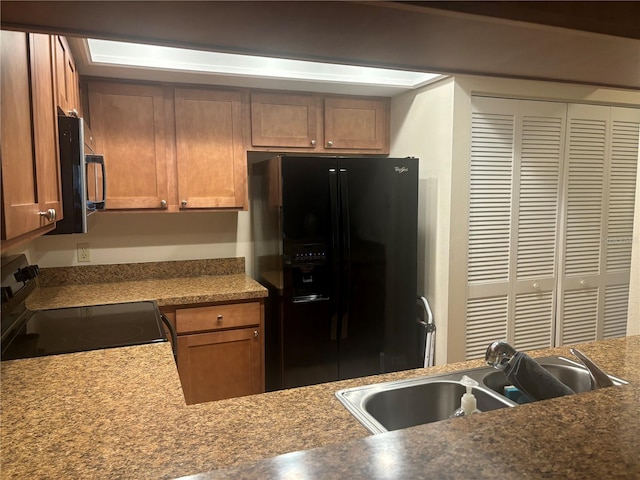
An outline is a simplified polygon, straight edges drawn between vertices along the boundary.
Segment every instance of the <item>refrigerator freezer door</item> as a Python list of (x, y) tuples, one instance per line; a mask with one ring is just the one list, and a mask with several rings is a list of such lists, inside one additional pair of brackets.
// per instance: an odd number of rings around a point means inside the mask
[(286, 388), (337, 380), (338, 374), (337, 304), (338, 300), (334, 265), (339, 254), (336, 248), (332, 225), (336, 220), (331, 206), (337, 201), (334, 178), (330, 170), (335, 171), (336, 159), (326, 158), (298, 158), (282, 157), (282, 216), (283, 274), (284, 286), (281, 302), (282, 387)]
[(315, 301), (303, 303), (294, 303), (287, 299), (283, 299), (282, 336), (282, 388), (289, 388), (320, 383), (334, 381), (338, 378), (338, 342), (331, 339), (330, 305), (329, 301)]

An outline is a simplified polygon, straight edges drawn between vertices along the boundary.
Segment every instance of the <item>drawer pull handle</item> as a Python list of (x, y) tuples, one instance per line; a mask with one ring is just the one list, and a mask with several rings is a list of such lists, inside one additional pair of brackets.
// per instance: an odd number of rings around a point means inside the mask
[(256, 339), (259, 335), (259, 331), (255, 330), (254, 333), (254, 337), (256, 337)]
[(217, 315), (217, 320), (218, 322), (222, 322), (223, 318), (223, 316), (221, 315)]

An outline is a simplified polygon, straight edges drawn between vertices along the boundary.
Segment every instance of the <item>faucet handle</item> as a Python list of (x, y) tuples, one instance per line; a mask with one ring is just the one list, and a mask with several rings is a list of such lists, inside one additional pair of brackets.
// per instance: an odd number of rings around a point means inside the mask
[(505, 341), (494, 341), (488, 347), (485, 356), (486, 362), (491, 366), (498, 369), (503, 370), (512, 358), (517, 352), (516, 350)]

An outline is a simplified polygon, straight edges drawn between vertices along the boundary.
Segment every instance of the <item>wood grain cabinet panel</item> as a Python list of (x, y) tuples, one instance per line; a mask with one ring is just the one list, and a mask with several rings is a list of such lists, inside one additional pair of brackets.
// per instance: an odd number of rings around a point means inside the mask
[(247, 207), (247, 174), (246, 157), (243, 138), (242, 101), (241, 92), (191, 89), (175, 89), (176, 162), (179, 208), (184, 209), (223, 208), (242, 209)]
[(68, 114), (74, 111), (81, 113), (79, 94), (79, 79), (74, 60), (65, 37), (59, 36), (52, 36), (53, 51), (55, 66), (56, 100), (58, 109), (64, 114)]
[(319, 133), (319, 116), (321, 116), (321, 107), (318, 96), (269, 93), (251, 93), (251, 131), (252, 145), (260, 147), (297, 147), (312, 150), (321, 149), (322, 143)]
[(258, 150), (324, 153), (375, 154), (388, 154), (390, 129), (389, 120), (390, 105), (389, 100), (384, 98), (329, 96), (314, 94), (301, 94), (252, 92), (251, 97), (251, 146)]
[(57, 116), (55, 101), (55, 72), (52, 54), (52, 47), (55, 37), (42, 34), (30, 34), (32, 56), (32, 94), (34, 109), (34, 149), (36, 157), (39, 186), (39, 201), (41, 211), (56, 210), (56, 221), (63, 219), (59, 157)]
[(168, 195), (167, 164), (165, 140), (165, 121), (163, 92), (162, 87), (146, 85), (114, 83), (89, 83), (88, 87), (92, 129), (100, 139), (100, 147), (104, 155), (107, 174), (106, 195), (106, 209), (160, 209), (166, 207)]
[(178, 352), (178, 371), (187, 404), (191, 404), (259, 393), (264, 392), (264, 343), (263, 336), (264, 314), (264, 303), (260, 301), (187, 306), (164, 306), (160, 309), (176, 327)]
[(262, 380), (262, 363), (261, 330), (256, 327), (201, 334), (178, 336), (178, 366), (186, 403), (191, 404), (259, 393), (264, 391)]
[(176, 314), (177, 334), (192, 332), (198, 332), (241, 327), (246, 326), (258, 326), (260, 323), (260, 304), (256, 302), (228, 305), (221, 305), (177, 310)]
[[(53, 91), (53, 68), (51, 39), (48, 35), (1, 31), (1, 89), (2, 105), (1, 109), (2, 197), (3, 204), (2, 239), (15, 242), (3, 242), (3, 249), (11, 247), (13, 243), (41, 235), (54, 228), (56, 216), (61, 216), (60, 175), (58, 157), (57, 128)], [(50, 208), (53, 214), (43, 215)]]
[(324, 130), (325, 148), (338, 150), (379, 151), (388, 150), (389, 125), (388, 118), (389, 106), (388, 101), (382, 99), (376, 100), (336, 97), (329, 97), (324, 100)]

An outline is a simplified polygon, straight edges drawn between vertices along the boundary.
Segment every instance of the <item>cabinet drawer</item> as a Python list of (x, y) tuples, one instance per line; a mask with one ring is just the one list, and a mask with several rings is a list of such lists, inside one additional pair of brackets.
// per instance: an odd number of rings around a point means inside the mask
[(207, 331), (240, 327), (260, 324), (260, 302), (233, 304), (193, 308), (176, 309), (176, 330), (178, 334), (193, 332)]

